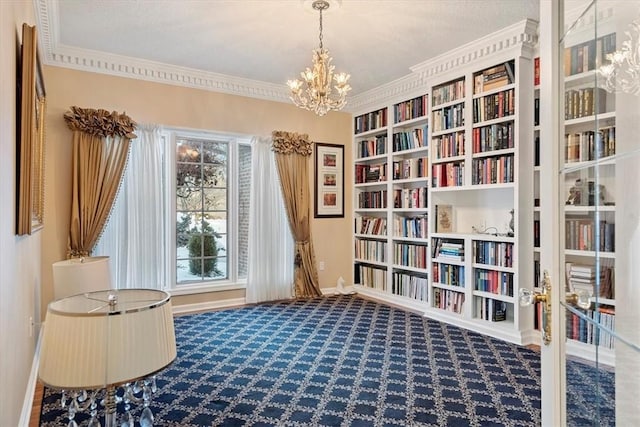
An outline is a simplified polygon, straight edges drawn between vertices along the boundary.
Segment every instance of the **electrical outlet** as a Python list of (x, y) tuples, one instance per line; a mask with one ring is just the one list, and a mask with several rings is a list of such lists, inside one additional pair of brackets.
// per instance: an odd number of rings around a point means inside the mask
[(325, 267), (325, 263), (324, 261), (320, 261), (319, 264), (319, 269), (320, 271), (324, 271)]

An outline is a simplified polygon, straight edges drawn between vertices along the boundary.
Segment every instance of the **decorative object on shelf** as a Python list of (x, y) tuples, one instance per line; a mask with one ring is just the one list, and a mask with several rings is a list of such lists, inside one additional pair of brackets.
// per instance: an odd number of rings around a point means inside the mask
[(452, 205), (435, 205), (436, 223), (436, 233), (447, 233), (453, 231), (453, 209)]
[(598, 70), (598, 74), (604, 78), (603, 88), (612, 93), (617, 92), (629, 93), (633, 95), (640, 96), (640, 22), (636, 19), (629, 25), (630, 30), (624, 32), (628, 39), (623, 41), (621, 49), (615, 51), (605, 57), (611, 62), (601, 66)]
[(16, 191), (16, 235), (31, 234), (34, 229), (43, 225), (44, 202), (44, 168), (45, 116), (46, 96), (40, 63), (37, 48), (37, 35), (36, 28), (25, 23), (22, 27), (22, 39), (21, 54), (18, 61), (19, 67), (18, 87), (16, 91), (19, 109), (18, 114), (16, 148), (17, 180)]
[(514, 237), (515, 233), (514, 222), (514, 214), (515, 210), (511, 208), (510, 213), (511, 217), (509, 223), (509, 229), (507, 233), (508, 236), (510, 237)]
[(340, 218), (344, 217), (344, 145), (321, 143), (315, 143), (315, 191), (314, 218)]
[(604, 199), (605, 192), (604, 185), (600, 184), (596, 185), (593, 180), (576, 179), (575, 183), (569, 190), (569, 195), (566, 202), (566, 205), (582, 206), (599, 206), (605, 204)]
[[(139, 419), (140, 425), (147, 427), (153, 425), (153, 415), (149, 406), (152, 395), (156, 390), (155, 375), (176, 359), (176, 343), (170, 296), (165, 291), (145, 289), (125, 289), (85, 293), (57, 300), (48, 305), (40, 355), (39, 378), (46, 386), (62, 390), (62, 406), (68, 410), (68, 427), (76, 427), (75, 413), (89, 410), (91, 417), (88, 426), (93, 427), (99, 426), (98, 409), (102, 403), (105, 410), (105, 427), (134, 426), (133, 416), (130, 412), (131, 403), (140, 403), (144, 406)], [(116, 404), (123, 401), (125, 413), (119, 424), (117, 420)]]
[(92, 257), (74, 258), (53, 263), (54, 300), (57, 300), (78, 294), (102, 290), (107, 290), (113, 288), (112, 283), (108, 256)]
[[(319, 11), (319, 48), (312, 51), (313, 66), (300, 73), (303, 80), (288, 80), (287, 84), (291, 91), (290, 98), (298, 107), (315, 112), (318, 116), (322, 116), (331, 110), (341, 110), (346, 104), (346, 95), (352, 89), (348, 83), (350, 75), (346, 73), (334, 74), (335, 66), (331, 64), (332, 59), (328, 50), (323, 47), (323, 12), (331, 6), (327, 0), (315, 0), (312, 4), (313, 9)], [(331, 85), (335, 79), (336, 94), (333, 93)]]

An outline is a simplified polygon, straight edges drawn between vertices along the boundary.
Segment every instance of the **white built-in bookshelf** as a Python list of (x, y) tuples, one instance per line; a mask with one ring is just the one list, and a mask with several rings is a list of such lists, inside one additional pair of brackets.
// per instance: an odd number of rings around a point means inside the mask
[(537, 26), (531, 20), (523, 22), (414, 68), (421, 75), (420, 84), (411, 85), (354, 115), (354, 281), (356, 291), (392, 304), (403, 306), (426, 316), (520, 344), (534, 342), (533, 308), (518, 306), (517, 295), (520, 287), (533, 288), (533, 201), (534, 175), (532, 137), (533, 133), (533, 48)]

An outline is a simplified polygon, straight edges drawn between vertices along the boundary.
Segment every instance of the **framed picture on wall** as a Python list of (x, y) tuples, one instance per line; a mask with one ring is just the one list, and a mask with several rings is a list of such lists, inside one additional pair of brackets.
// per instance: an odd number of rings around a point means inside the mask
[(315, 143), (315, 164), (314, 195), (315, 199), (314, 204), (314, 218), (339, 218), (344, 217), (344, 145), (321, 143)]
[(18, 58), (18, 73), (16, 85), (16, 92), (18, 103), (17, 115), (16, 168), (17, 179), (16, 198), (16, 234), (20, 235), (29, 234), (43, 226), (44, 197), (44, 158), (45, 132), (45, 101), (46, 97), (42, 72), (37, 50), (37, 37), (36, 28), (25, 23), (22, 27), (22, 43)]

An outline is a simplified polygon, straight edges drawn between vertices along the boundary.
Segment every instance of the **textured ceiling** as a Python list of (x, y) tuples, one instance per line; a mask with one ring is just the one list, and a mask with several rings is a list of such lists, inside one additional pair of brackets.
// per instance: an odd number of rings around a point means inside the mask
[[(60, 48), (88, 53), (95, 57), (105, 53), (280, 85), (293, 78), (311, 63), (311, 50), (318, 45), (318, 13), (309, 8), (308, 2), (296, 0), (37, 0), (39, 16), (47, 16), (46, 49), (55, 50)], [(524, 19), (538, 19), (539, 0), (344, 0), (324, 14), (324, 46), (330, 50), (337, 70), (351, 73), (352, 94), (361, 93), (409, 74), (412, 66)]]

